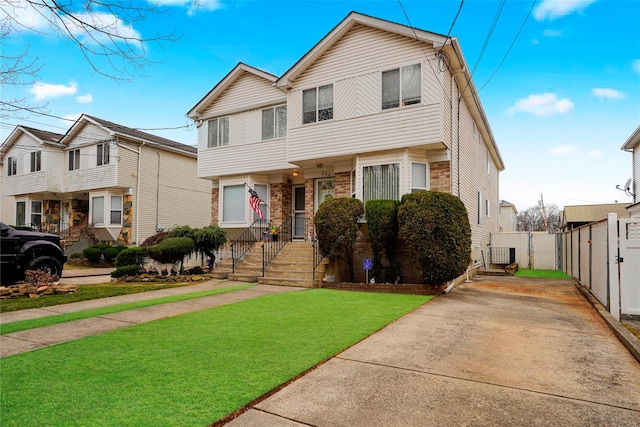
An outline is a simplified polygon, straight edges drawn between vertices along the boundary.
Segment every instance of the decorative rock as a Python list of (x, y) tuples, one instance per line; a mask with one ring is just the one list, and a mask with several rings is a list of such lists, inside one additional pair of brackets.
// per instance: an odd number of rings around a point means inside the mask
[(36, 289), (37, 294), (38, 293), (41, 293), (49, 289), (49, 286), (44, 285), (46, 286), (41, 286)]
[(39, 294), (29, 293), (29, 298), (39, 298), (40, 295)]
[(193, 281), (199, 281), (203, 280), (201, 276), (197, 275), (193, 275), (195, 276), (192, 276), (190, 280)]
[(12, 293), (11, 289), (7, 288), (8, 287), (1, 286), (0, 289), (0, 296), (4, 296), (9, 295)]

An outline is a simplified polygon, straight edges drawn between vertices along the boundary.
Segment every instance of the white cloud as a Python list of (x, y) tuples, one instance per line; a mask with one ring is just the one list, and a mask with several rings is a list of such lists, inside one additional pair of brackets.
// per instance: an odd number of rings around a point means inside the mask
[(543, 0), (536, 8), (534, 12), (535, 19), (539, 21), (546, 19), (553, 20), (576, 12), (580, 12), (587, 8), (591, 4), (597, 0)]
[(591, 90), (591, 94), (596, 97), (600, 98), (600, 100), (610, 99), (613, 100), (625, 99), (625, 94), (615, 89), (609, 88), (595, 88)]
[(549, 150), (550, 153), (554, 155), (566, 155), (574, 153), (578, 151), (576, 147), (568, 145), (563, 145), (555, 147), (554, 147)]
[(55, 97), (73, 95), (77, 92), (77, 87), (76, 83), (70, 83), (67, 85), (58, 85), (39, 82), (35, 82), (28, 92), (35, 96), (35, 100), (42, 100)]
[(214, 11), (222, 8), (223, 6), (221, 0), (200, 0), (196, 1), (192, 0), (146, 0), (150, 3), (159, 4), (157, 5), (170, 7), (173, 6), (188, 6), (187, 15), (194, 15), (200, 11)]
[(90, 93), (86, 93), (88, 94), (78, 96), (76, 97), (76, 101), (79, 103), (84, 104), (91, 103), (93, 100), (92, 94)]
[(596, 150), (591, 150), (588, 152), (588, 156), (591, 158), (600, 158), (604, 156), (604, 152), (603, 151), (599, 149), (594, 149)]
[(564, 31), (560, 30), (555, 30), (547, 29), (543, 31), (543, 35), (546, 37), (554, 38), (558, 37), (562, 37), (564, 35)]
[(640, 59), (634, 59), (632, 62), (632, 67), (635, 73), (636, 73), (640, 74)]
[(575, 104), (570, 100), (566, 98), (559, 99), (554, 93), (544, 93), (542, 94), (533, 94), (528, 97), (516, 101), (514, 105), (507, 110), (508, 114), (512, 115), (518, 112), (523, 112), (538, 116), (549, 116), (557, 114), (564, 114), (572, 110)]

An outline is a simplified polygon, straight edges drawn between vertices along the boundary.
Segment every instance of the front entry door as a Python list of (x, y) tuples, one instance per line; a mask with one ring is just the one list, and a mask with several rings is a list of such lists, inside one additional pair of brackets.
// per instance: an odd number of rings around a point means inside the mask
[(292, 203), (293, 209), (293, 239), (305, 239), (305, 188), (303, 184), (298, 186), (293, 186), (293, 199)]

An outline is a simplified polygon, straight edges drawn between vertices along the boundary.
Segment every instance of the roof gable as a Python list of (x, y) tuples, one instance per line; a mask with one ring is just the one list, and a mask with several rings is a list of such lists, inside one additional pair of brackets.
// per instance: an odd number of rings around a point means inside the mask
[(634, 147), (640, 144), (640, 126), (638, 126), (625, 143), (621, 148), (621, 149), (630, 151), (634, 149)]
[(197, 120), (202, 112), (208, 108), (211, 104), (244, 75), (247, 73), (254, 75), (264, 80), (271, 85), (275, 83), (277, 79), (276, 76), (243, 63), (238, 63), (228, 74), (205, 95), (195, 106), (191, 108), (187, 114), (187, 116), (195, 120)]
[(15, 127), (11, 134), (9, 135), (0, 148), (0, 154), (4, 155), (15, 143), (22, 135), (27, 135), (37, 143), (43, 145), (62, 146), (59, 142), (63, 135), (47, 131), (20, 125)]

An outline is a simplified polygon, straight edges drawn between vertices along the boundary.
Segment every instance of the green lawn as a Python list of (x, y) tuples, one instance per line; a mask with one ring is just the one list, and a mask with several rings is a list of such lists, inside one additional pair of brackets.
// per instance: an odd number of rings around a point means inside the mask
[(115, 305), (80, 311), (49, 316), (39, 318), (0, 324), (0, 335), (25, 330), (57, 324), (115, 313), (125, 311), (168, 303), (181, 301), (245, 289), (254, 285), (252, 284), (241, 285), (210, 290), (170, 296), (141, 301)]
[(0, 359), (1, 400), (1, 426), (65, 426), (70, 425), (95, 426), (113, 425), (124, 426), (206, 426), (227, 415), (265, 393), (362, 339), (430, 299), (426, 296), (351, 292), (315, 289), (264, 297), (130, 327), (43, 349)]
[(110, 283), (91, 285), (81, 285), (78, 292), (68, 294), (48, 295), (41, 296), (38, 298), (15, 298), (7, 300), (0, 300), (0, 312), (3, 313), (33, 308), (40, 308), (76, 302), (110, 297), (177, 287), (194, 285), (200, 282), (159, 284), (138, 283), (132, 283), (114, 284)]
[(537, 270), (521, 269), (516, 272), (515, 276), (520, 277), (532, 277), (549, 278), (566, 279), (570, 279), (571, 277), (565, 273), (561, 271), (557, 270)]

